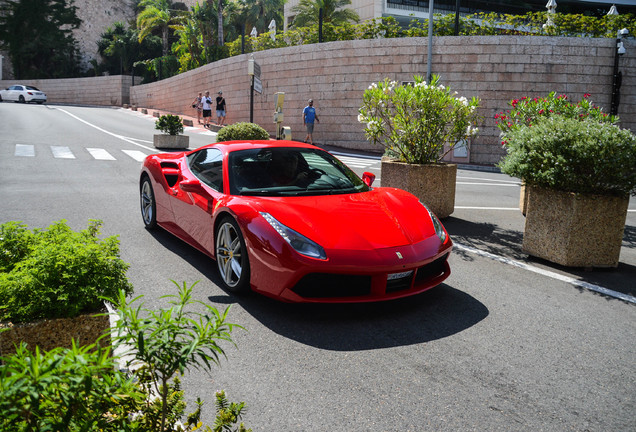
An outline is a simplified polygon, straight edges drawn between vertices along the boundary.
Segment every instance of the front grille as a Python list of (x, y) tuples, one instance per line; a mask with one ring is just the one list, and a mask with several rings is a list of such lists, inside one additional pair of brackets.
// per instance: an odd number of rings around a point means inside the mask
[(296, 285), (292, 290), (301, 297), (310, 298), (325, 298), (348, 297), (365, 296), (371, 294), (371, 276), (344, 275), (340, 274), (333, 274), (315, 273), (304, 276)]
[(415, 280), (416, 284), (432, 279), (444, 273), (445, 269), (445, 262), (448, 258), (448, 254), (443, 256), (428, 264), (417, 269)]

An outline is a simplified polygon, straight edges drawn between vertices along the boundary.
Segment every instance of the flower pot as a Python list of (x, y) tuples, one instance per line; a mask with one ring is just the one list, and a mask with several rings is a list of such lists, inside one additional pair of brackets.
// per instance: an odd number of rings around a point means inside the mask
[(622, 198), (612, 196), (579, 194), (535, 187), (525, 186), (530, 189), (528, 196), (526, 219), (522, 248), (528, 254), (568, 267), (617, 267), (621, 248), (627, 212), (629, 197)]
[(381, 186), (386, 187), (393, 187), (405, 190), (416, 196), (434, 212), (438, 218), (447, 218), (454, 210), (457, 164), (409, 164), (384, 157), (382, 161), (381, 174)]
[[(37, 345), (43, 351), (48, 351), (56, 347), (71, 348), (73, 338), (79, 346), (94, 344), (100, 336), (105, 335), (105, 330), (110, 327), (110, 320), (105, 310), (100, 313), (83, 314), (73, 318), (48, 319), (30, 323), (12, 324), (2, 323), (0, 327), (8, 328), (8, 330), (0, 333), (0, 356), (6, 356), (15, 352), (15, 346), (24, 341), (32, 352)], [(110, 337), (106, 336), (98, 342), (104, 347), (110, 346)]]
[(187, 149), (189, 145), (189, 137), (185, 135), (177, 135), (155, 134), (153, 137), (153, 143), (156, 148), (175, 149)]

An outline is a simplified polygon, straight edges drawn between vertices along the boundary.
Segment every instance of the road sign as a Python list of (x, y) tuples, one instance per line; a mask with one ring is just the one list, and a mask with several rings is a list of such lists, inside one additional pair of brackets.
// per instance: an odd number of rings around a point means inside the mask
[(254, 79), (254, 90), (260, 94), (262, 94), (262, 82), (255, 74)]

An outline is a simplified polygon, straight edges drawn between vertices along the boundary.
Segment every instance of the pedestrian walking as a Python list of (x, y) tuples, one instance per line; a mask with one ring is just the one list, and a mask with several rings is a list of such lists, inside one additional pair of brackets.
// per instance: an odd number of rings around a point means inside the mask
[(223, 96), (222, 91), (219, 91), (217, 96), (216, 99), (216, 105), (217, 125), (222, 127), (226, 116), (226, 102)]
[(212, 100), (209, 95), (209, 91), (206, 91), (204, 97), (202, 101), (202, 110), (204, 125), (205, 128), (209, 128), (210, 124), (211, 116), (211, 108)]
[(197, 113), (197, 118), (198, 124), (203, 124), (201, 123), (202, 109), (202, 98), (203, 100), (202, 92), (199, 92), (197, 97), (193, 100), (192, 104), (192, 108), (195, 108)]
[(309, 98), (308, 105), (303, 110), (303, 121), (307, 131), (307, 135), (304, 141), (305, 143), (310, 142), (308, 143), (313, 144), (313, 140), (314, 122), (319, 122), (319, 119), (316, 113), (316, 111), (313, 105), (313, 100)]

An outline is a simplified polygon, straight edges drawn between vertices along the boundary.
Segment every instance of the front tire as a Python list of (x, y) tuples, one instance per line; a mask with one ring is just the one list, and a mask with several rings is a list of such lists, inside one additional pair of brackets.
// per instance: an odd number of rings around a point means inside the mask
[(156, 203), (153, 189), (150, 180), (148, 176), (143, 176), (140, 187), (140, 203), (142, 218), (146, 228), (149, 229), (153, 229), (157, 226), (156, 219)]
[(225, 216), (220, 223), (217, 230), (215, 248), (215, 256), (221, 279), (223, 285), (229, 292), (239, 293), (248, 292), (250, 285), (250, 268), (246, 245), (237, 222), (233, 218)]

